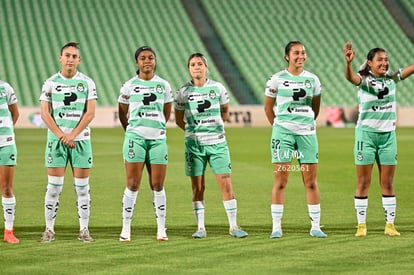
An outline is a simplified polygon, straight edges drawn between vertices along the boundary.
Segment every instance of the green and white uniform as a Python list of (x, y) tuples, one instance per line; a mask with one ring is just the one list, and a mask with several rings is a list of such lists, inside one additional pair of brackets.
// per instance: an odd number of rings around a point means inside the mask
[(185, 111), (186, 126), (185, 127), (185, 135), (186, 139), (190, 139), (198, 141), (200, 144), (209, 145), (220, 143), (226, 141), (225, 136), (224, 123), (221, 117), (220, 106), (229, 103), (229, 97), (225, 88), (221, 83), (208, 79), (203, 87), (196, 87), (190, 82), (181, 87), (176, 96), (175, 105), (175, 109)]
[(225, 88), (221, 83), (208, 79), (203, 87), (195, 87), (192, 82), (189, 82), (179, 89), (176, 95), (175, 102), (175, 109), (183, 111), (186, 122), (185, 128), (186, 150), (186, 175), (195, 176), (203, 174), (206, 167), (206, 163), (209, 162), (215, 174), (231, 173), (230, 157), (225, 136), (224, 123), (221, 116), (221, 106), (229, 103), (229, 97)]
[[(40, 97), (40, 101), (46, 101), (52, 104), (52, 112), (51, 114), (59, 128), (65, 133), (71, 133), (76, 127), (80, 121), (86, 109), (87, 100), (97, 100), (96, 86), (93, 80), (87, 76), (79, 72), (73, 77), (69, 79), (62, 76), (60, 72), (45, 81), (42, 88), (42, 93)], [(75, 139), (75, 141), (90, 139), (90, 129), (88, 125)], [(48, 138), (54, 139), (58, 139), (49, 129), (48, 134)]]
[(362, 130), (372, 132), (387, 132), (394, 131), (396, 126), (396, 83), (401, 80), (401, 70), (397, 70), (386, 74), (383, 78), (377, 78), (372, 75), (361, 77), (361, 82), (358, 86), (358, 94), (359, 114), (356, 128), (360, 128)]
[(359, 112), (355, 135), (355, 143), (354, 148), (355, 164), (360, 165), (372, 164), (376, 159), (379, 164), (388, 165), (395, 165), (397, 162), (397, 147), (395, 134), (396, 122), (396, 85), (401, 79), (402, 69), (392, 71), (388, 71), (384, 77), (377, 78), (371, 74), (367, 76), (361, 76), (361, 82), (358, 86), (358, 96)]
[(0, 165), (16, 165), (17, 153), (15, 141), (14, 128), (12, 117), (9, 110), (9, 106), (18, 103), (17, 98), (12, 87), (7, 83), (0, 80)]
[[(79, 72), (70, 79), (66, 78), (59, 72), (45, 81), (42, 87), (42, 92), (39, 100), (51, 103), (52, 107), (51, 114), (57, 125), (64, 133), (70, 133), (76, 128), (84, 114), (87, 107), (87, 100), (97, 100), (96, 86), (93, 80), (87, 76)], [(92, 167), (92, 153), (90, 139), (90, 129), (88, 125), (75, 139), (77, 144), (74, 150), (70, 150), (66, 146), (62, 146), (57, 136), (49, 129), (48, 134), (45, 156), (46, 167), (65, 167), (67, 162), (70, 161), (73, 167), (88, 168)]]
[(9, 106), (18, 103), (17, 98), (12, 87), (6, 82), (0, 80), (0, 147), (11, 145), (15, 144), (14, 129), (13, 121), (9, 110)]
[[(164, 105), (173, 101), (172, 90), (169, 82), (156, 75), (152, 79), (147, 81), (135, 76), (123, 84), (120, 91), (118, 102), (129, 105), (129, 114), (128, 125), (126, 129), (123, 151), (124, 159), (130, 162), (148, 162), (156, 164), (167, 164), (166, 126), (166, 119), (164, 115)], [(148, 154), (151, 149), (152, 154)]]
[(166, 122), (163, 111), (165, 104), (173, 101), (171, 86), (167, 81), (156, 75), (152, 79), (148, 81), (140, 79), (136, 76), (124, 83), (120, 91), (121, 92), (117, 102), (129, 105), (129, 114), (128, 125), (126, 131), (126, 135), (135, 134), (146, 139), (162, 139), (166, 138)]
[(316, 123), (314, 117), (315, 115), (312, 109), (312, 97), (321, 95), (321, 84), (319, 78), (315, 75), (305, 70), (298, 76), (293, 75), (286, 70), (283, 70), (273, 75), (266, 84), (265, 95), (276, 99), (275, 114), (274, 126), (279, 128), (280, 131), (297, 135), (308, 135), (316, 133)]
[(305, 70), (299, 75), (293, 75), (286, 70), (283, 70), (273, 75), (267, 82), (265, 92), (265, 96), (275, 99), (275, 117), (272, 132), (271, 149), (272, 159), (272, 163), (285, 162), (290, 162), (293, 157), (297, 157), (300, 163), (317, 163), (318, 155), (318, 144), (316, 134), (316, 128), (315, 115), (312, 108), (312, 101), (313, 97), (321, 95), (321, 84), (319, 78), (315, 75)]

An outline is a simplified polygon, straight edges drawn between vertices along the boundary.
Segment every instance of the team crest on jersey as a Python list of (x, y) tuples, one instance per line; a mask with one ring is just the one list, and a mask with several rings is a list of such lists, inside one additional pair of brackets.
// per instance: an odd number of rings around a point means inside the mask
[(211, 99), (215, 99), (216, 97), (217, 96), (215, 91), (214, 90), (210, 90), (209, 95), (209, 96)]
[(78, 83), (76, 89), (78, 92), (83, 92), (85, 89), (85, 87), (83, 83)]
[(162, 93), (163, 91), (162, 87), (159, 83), (156, 87), (156, 92), (158, 93)]
[(47, 162), (50, 163), (54, 162), (53, 161), (53, 158), (51, 154), (48, 154), (47, 158)]
[(134, 153), (133, 149), (129, 149), (128, 153), (128, 157), (131, 159), (133, 159), (135, 157), (135, 153)]
[(362, 152), (358, 152), (357, 155), (357, 160), (359, 161), (363, 161), (363, 156)]
[(273, 158), (279, 160), (280, 160), (279, 149), (276, 149), (276, 147), (273, 151)]
[(306, 88), (311, 88), (312, 86), (311, 82), (309, 81), (311, 80), (306, 80), (304, 84)]

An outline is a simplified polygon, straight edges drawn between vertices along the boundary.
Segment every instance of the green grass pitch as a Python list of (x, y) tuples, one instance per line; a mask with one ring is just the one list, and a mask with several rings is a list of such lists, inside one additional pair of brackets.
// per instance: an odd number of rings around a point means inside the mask
[(191, 188), (189, 180), (184, 174), (183, 153), (183, 132), (176, 128), (169, 129), (168, 135), (169, 153), (169, 163), (166, 182), (167, 202), (167, 223), (169, 242), (156, 242), (156, 225), (147, 175), (143, 179), (135, 210), (130, 243), (120, 243), (118, 239), (121, 228), (121, 201), (125, 183), (124, 169), (121, 153), (123, 129), (92, 129), (94, 157), (94, 167), (91, 174), (92, 209), (90, 223), (91, 234), (97, 240), (93, 243), (82, 243), (76, 240), (79, 228), (76, 210), (72, 176), (68, 168), (55, 227), (57, 240), (48, 244), (39, 243), (40, 236), (44, 229), (44, 215), (43, 206), (47, 177), (43, 161), (46, 129), (15, 129), (19, 154), (15, 177), (14, 190), (17, 199), (15, 234), (22, 242), (16, 246), (0, 242), (0, 265), (2, 274), (206, 274), (347, 273), (351, 274), (373, 273), (377, 274), (410, 273), (414, 270), (412, 255), (414, 244), (413, 215), (414, 204), (413, 195), (412, 157), (414, 153), (414, 128), (397, 128), (399, 152), (399, 162), (395, 177), (395, 188), (397, 196), (397, 211), (396, 226), (401, 233), (401, 237), (388, 237), (383, 234), (385, 224), (377, 173), (375, 167), (370, 190), (367, 225), (369, 236), (362, 238), (354, 237), (356, 221), (353, 205), (353, 195), (355, 188), (355, 169), (353, 163), (353, 129), (319, 128), (319, 165), (318, 182), (321, 194), (322, 219), (323, 229), (329, 236), (325, 239), (317, 239), (309, 236), (310, 223), (307, 212), (304, 189), (299, 172), (292, 172), (287, 187), (283, 223), (284, 237), (276, 240), (269, 239), (271, 228), (270, 203), (273, 179), (269, 145), (270, 128), (227, 128), (227, 134), (232, 160), (234, 190), (238, 201), (238, 222), (250, 235), (244, 239), (235, 239), (228, 236), (228, 224), (217, 184), (210, 169), (207, 173), (206, 202), (206, 227), (209, 236), (205, 239), (197, 240), (190, 238), (196, 227), (191, 204)]

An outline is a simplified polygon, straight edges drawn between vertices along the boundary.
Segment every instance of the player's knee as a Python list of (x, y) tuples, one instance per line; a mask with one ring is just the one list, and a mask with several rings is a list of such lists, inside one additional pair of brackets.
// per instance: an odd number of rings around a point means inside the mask
[(46, 196), (50, 199), (57, 199), (59, 196), (63, 188), (64, 177), (48, 176), (48, 184), (46, 192)]
[(89, 182), (89, 178), (76, 178), (74, 179), (75, 191), (78, 197), (84, 197), (89, 196), (90, 190)]

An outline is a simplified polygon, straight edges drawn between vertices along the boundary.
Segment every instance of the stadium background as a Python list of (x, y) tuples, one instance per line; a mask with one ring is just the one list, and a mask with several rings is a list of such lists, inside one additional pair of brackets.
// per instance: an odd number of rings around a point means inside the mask
[[(374, 47), (382, 47), (389, 51), (391, 68), (401, 67), (412, 63), (414, 54), (414, 0), (315, 0), (309, 1), (293, 0), (80, 0), (1, 0), (0, 13), (0, 57), (0, 78), (10, 83), (16, 91), (23, 114), (19, 126), (23, 127), (33, 124), (38, 108), (38, 99), (43, 81), (59, 69), (58, 57), (61, 46), (70, 41), (80, 42), (83, 61), (78, 69), (95, 79), (99, 95), (97, 120), (108, 126), (117, 126), (116, 112), (117, 98), (121, 84), (135, 74), (134, 50), (143, 45), (151, 45), (157, 51), (157, 74), (169, 80), (174, 91), (189, 79), (186, 64), (188, 56), (194, 52), (203, 52), (209, 59), (210, 77), (224, 83), (231, 93), (231, 105), (239, 115), (233, 112), (233, 121), (250, 122), (263, 122), (262, 106), (265, 84), (270, 75), (286, 67), (286, 63), (283, 57), (285, 44), (291, 40), (300, 40), (305, 44), (308, 56), (306, 69), (317, 74), (321, 80), (323, 87), (322, 107), (338, 106), (350, 111), (355, 107), (357, 100), (355, 89), (344, 78), (343, 44), (347, 41), (352, 41), (357, 53), (354, 65), (355, 70), (364, 60), (367, 52)], [(414, 105), (414, 81), (409, 79), (398, 86), (398, 90), (399, 120), (405, 125), (413, 125), (412, 113)]]

